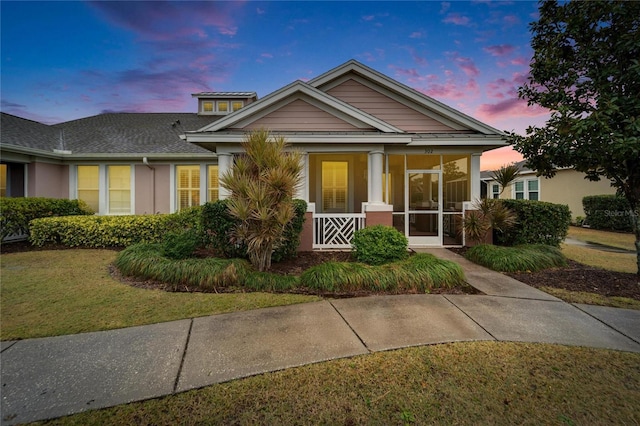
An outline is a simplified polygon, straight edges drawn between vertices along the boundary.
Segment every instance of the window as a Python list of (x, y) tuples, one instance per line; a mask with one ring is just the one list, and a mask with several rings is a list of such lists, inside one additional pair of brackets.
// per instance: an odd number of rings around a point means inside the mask
[(539, 182), (537, 178), (535, 179), (530, 179), (526, 180), (516, 181), (514, 185), (514, 198), (518, 199), (539, 200)]
[(177, 210), (181, 210), (188, 207), (196, 206), (200, 204), (200, 165), (191, 165), (187, 166), (176, 166), (177, 184), (177, 198), (178, 202), (177, 206)]
[(99, 210), (99, 166), (77, 166), (77, 198), (83, 201), (97, 213)]
[(500, 195), (500, 185), (498, 184), (492, 184), (492, 198), (494, 199), (498, 199)]
[(243, 106), (243, 102), (241, 101), (235, 101), (233, 102), (232, 103), (232, 111), (234, 111), (234, 112), (242, 108)]
[(348, 171), (348, 162), (344, 161), (322, 161), (322, 204), (324, 212), (347, 212)]
[(202, 103), (203, 107), (203, 112), (213, 112), (214, 110), (213, 105), (215, 104), (211, 101), (205, 101)]
[(219, 186), (218, 165), (209, 165), (208, 168), (209, 185), (208, 186), (208, 201), (217, 201), (219, 198)]
[(131, 214), (131, 166), (108, 166), (107, 169), (108, 191), (108, 214)]
[(217, 111), (220, 112), (226, 113), (229, 109), (229, 105), (228, 101), (218, 101), (217, 104)]
[(538, 196), (539, 192), (538, 191), (538, 180), (536, 179), (534, 180), (528, 180), (527, 182), (528, 198), (530, 200), (539, 200)]

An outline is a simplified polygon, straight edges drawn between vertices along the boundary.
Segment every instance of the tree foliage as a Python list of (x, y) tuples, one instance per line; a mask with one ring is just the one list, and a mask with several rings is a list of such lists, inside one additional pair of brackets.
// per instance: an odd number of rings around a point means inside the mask
[(528, 166), (545, 176), (552, 177), (556, 168), (568, 166), (585, 173), (589, 180), (607, 179), (628, 200), (632, 210), (629, 215), (633, 221), (640, 274), (640, 87), (640, 1), (572, 1), (560, 4), (555, 1), (544, 1), (539, 6), (540, 18), (531, 24), (533, 56), (529, 80), (519, 90), (519, 96), (527, 100), (529, 105), (539, 105), (550, 110), (551, 114), (545, 127), (529, 127), (525, 136), (511, 134), (510, 138), (515, 147), (526, 159)]
[(230, 214), (240, 220), (233, 234), (236, 242), (246, 244), (250, 262), (259, 271), (269, 270), (273, 252), (283, 240), (286, 225), (295, 217), (295, 207), (293, 201), (294, 192), (299, 184), (302, 170), (301, 153), (294, 151), (287, 151), (287, 143), (283, 137), (272, 137), (267, 130), (259, 130), (248, 134), (242, 144), (244, 152), (236, 158), (231, 172), (223, 175), (220, 179), (221, 184), (231, 192), (227, 206)]

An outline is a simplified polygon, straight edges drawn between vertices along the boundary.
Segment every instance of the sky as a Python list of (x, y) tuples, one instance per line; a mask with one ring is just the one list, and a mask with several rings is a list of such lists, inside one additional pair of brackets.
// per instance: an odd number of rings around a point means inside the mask
[[(0, 6), (0, 109), (4, 112), (48, 124), (57, 123), (107, 112), (196, 112), (196, 101), (190, 94), (203, 91), (254, 91), (261, 98), (296, 80), (308, 80), (353, 59), (498, 129), (523, 134), (527, 126), (544, 124), (549, 112), (517, 98), (517, 88), (527, 80), (531, 55), (529, 23), (537, 19), (537, 1), (490, 2), (486, 1), (324, 1), (228, 1), (206, 2), (176, 1), (66, 1), (1, 1)], [(521, 156), (509, 147), (483, 154), (481, 169), (490, 171), (506, 163), (521, 160)]]

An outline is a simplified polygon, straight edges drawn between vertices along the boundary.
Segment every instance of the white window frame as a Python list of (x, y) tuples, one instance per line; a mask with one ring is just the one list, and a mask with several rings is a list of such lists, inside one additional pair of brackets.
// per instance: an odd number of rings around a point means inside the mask
[[(136, 214), (135, 198), (135, 164), (127, 163), (109, 163), (103, 164), (79, 163), (70, 167), (69, 186), (69, 191), (70, 199), (78, 199), (78, 175), (77, 170), (78, 166), (98, 166), (99, 180), (98, 192), (99, 204), (99, 208), (96, 214), (101, 215), (132, 215)], [(128, 166), (130, 169), (130, 212), (126, 213), (109, 213), (108, 186), (108, 166)]]
[(173, 213), (177, 212), (179, 207), (178, 188), (178, 183), (177, 168), (180, 166), (199, 166), (200, 178), (200, 205), (203, 205), (209, 201), (209, 176), (208, 172), (209, 166), (220, 166), (216, 163), (202, 163), (186, 162), (184, 163), (174, 163), (170, 165), (170, 184), (171, 188), (170, 197), (170, 211)]
[[(500, 197), (501, 191), (500, 184), (496, 183), (492, 183), (490, 184), (491, 192), (491, 198), (494, 199), (499, 199)], [(499, 191), (495, 192), (494, 192), (494, 186)]]
[[(523, 192), (523, 199), (530, 200), (530, 192), (537, 192), (538, 196), (537, 201), (541, 200), (540, 181), (541, 180), (537, 177), (533, 178), (529, 178), (519, 179), (513, 182), (512, 187), (512, 198), (516, 200), (516, 192)], [(538, 187), (537, 191), (529, 191), (528, 183), (531, 181), (537, 181), (537, 185)], [(516, 191), (516, 183), (520, 182), (523, 184), (523, 191)]]

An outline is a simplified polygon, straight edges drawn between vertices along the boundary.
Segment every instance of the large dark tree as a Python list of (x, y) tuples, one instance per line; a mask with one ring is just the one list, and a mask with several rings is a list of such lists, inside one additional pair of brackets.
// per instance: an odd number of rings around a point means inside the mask
[(543, 176), (552, 177), (556, 168), (568, 166), (585, 173), (589, 180), (607, 179), (629, 202), (632, 211), (625, 212), (633, 223), (638, 255), (638, 275), (640, 272), (640, 1), (572, 1), (559, 4), (555, 1), (544, 1), (539, 6), (539, 21), (531, 23), (533, 56), (529, 80), (519, 90), (519, 96), (531, 105), (539, 105), (551, 110), (551, 116), (544, 127), (528, 127), (525, 136), (510, 133), (510, 138), (516, 149), (525, 157), (529, 166)]

